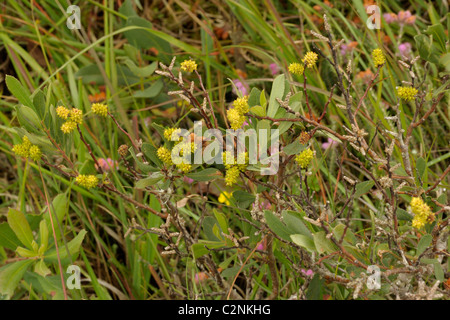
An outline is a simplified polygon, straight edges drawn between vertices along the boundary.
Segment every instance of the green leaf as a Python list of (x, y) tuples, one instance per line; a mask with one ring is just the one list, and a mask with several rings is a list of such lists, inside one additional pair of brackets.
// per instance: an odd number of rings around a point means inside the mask
[(136, 182), (135, 187), (139, 189), (144, 189), (155, 184), (164, 178), (164, 176), (159, 172), (154, 172), (147, 178), (142, 179)]
[(312, 235), (310, 231), (303, 222), (303, 221), (297, 212), (291, 211), (283, 211), (282, 214), (284, 223), (286, 224), (287, 228), (291, 230), (293, 234), (294, 233), (297, 234), (301, 234), (308, 237), (312, 239)]
[[(335, 236), (335, 240), (336, 239), (339, 241), (344, 233), (346, 227), (345, 226), (343, 223), (340, 223), (333, 228), (333, 232)], [(353, 233), (350, 229), (351, 228), (347, 228), (344, 238), (344, 242), (345, 241), (350, 244), (354, 244), (353, 245), (356, 243), (356, 239)]]
[(41, 120), (43, 120), (45, 116), (46, 112), (46, 101), (44, 93), (40, 90), (38, 90), (34, 96), (33, 98), (33, 102), (34, 108), (38, 115)]
[(442, 282), (445, 281), (444, 274), (444, 272), (441, 265), (437, 259), (433, 259), (423, 258), (421, 260), (422, 263), (429, 264), (433, 264), (434, 266), (434, 271), (436, 279)]
[(222, 175), (220, 171), (218, 169), (214, 168), (208, 168), (198, 172), (188, 173), (187, 172), (186, 176), (194, 180), (199, 181), (209, 181), (217, 178), (221, 176)]
[(265, 111), (265, 110), (262, 106), (258, 105), (257, 105), (255, 106), (254, 106), (250, 108), (250, 112), (258, 116), (262, 117), (266, 116)]
[(264, 214), (266, 222), (270, 229), (277, 235), (281, 238), (287, 241), (291, 241), (290, 234), (291, 236), (291, 234), (288, 228), (282, 223), (278, 217), (277, 217), (271, 212), (267, 210), (264, 210)]
[(422, 59), (427, 60), (430, 55), (431, 49), (431, 43), (430, 39), (426, 35), (422, 34), (414, 36), (414, 37), (419, 54)]
[(33, 262), (33, 260), (23, 260), (12, 263), (8, 264), (0, 268), (0, 293), (7, 296), (8, 299), (10, 299), (14, 292), (14, 291), (28, 268)]
[(437, 44), (437, 48), (441, 49), (440, 50), (440, 54), (446, 52), (446, 46), (447, 38), (443, 25), (439, 23), (428, 27), (427, 32), (427, 34), (429, 34), (433, 36), (433, 42)]
[(292, 143), (283, 148), (283, 152), (287, 155), (294, 155), (298, 154), (306, 148), (306, 145), (301, 144), (299, 140), (297, 139)]
[(224, 246), (224, 242), (210, 241), (200, 240), (199, 243), (193, 244), (191, 247), (192, 252), (195, 259), (197, 259), (202, 256), (209, 253), (210, 251), (206, 248), (204, 247), (206, 246), (210, 249), (215, 249), (220, 248)]
[(119, 12), (127, 17), (137, 16), (137, 14), (134, 10), (133, 6), (133, 2), (130, 0), (125, 0), (119, 9)]
[(32, 244), (33, 238), (32, 231), (26, 218), (24, 214), (17, 210), (10, 208), (8, 212), (8, 218), (7, 218), (9, 225), (17, 237), (28, 249), (33, 250)]
[[(77, 236), (68, 243), (67, 246), (69, 250), (69, 254), (72, 256), (78, 253), (79, 249), (84, 238), (87, 232), (84, 229), (79, 232)], [(45, 254), (45, 261), (52, 262), (57, 262), (58, 258), (57, 257), (56, 247)], [(60, 245), (59, 248), (59, 252), (61, 260), (62, 260), (68, 257), (68, 253), (65, 246)]]
[(6, 75), (6, 84), (8, 88), (9, 91), (17, 98), (20, 103), (31, 108), (34, 106), (32, 102), (30, 97), (30, 93), (17, 79), (12, 76), (8, 75)]
[(63, 293), (60, 275), (57, 275), (44, 277), (34, 272), (27, 271), (24, 275), (23, 280), (29, 284), (31, 284), (32, 288), (40, 293), (44, 293), (48, 295), (52, 295), (52, 294), (58, 295), (63, 295)]
[(331, 253), (336, 251), (335, 247), (331, 240), (326, 238), (326, 236), (325, 231), (320, 231), (313, 234), (314, 242), (316, 248), (319, 253), (320, 254), (327, 253)]
[(47, 249), (48, 246), (49, 232), (45, 219), (42, 219), (40, 223), (40, 229), (39, 227), (40, 235), (40, 246), (41, 244), (40, 251), (41, 249), (43, 254)]
[(233, 197), (237, 203), (237, 205), (241, 208), (246, 209), (249, 205), (255, 201), (255, 197), (254, 195), (247, 192), (240, 190), (238, 190), (233, 192)]
[(162, 167), (162, 163), (160, 159), (157, 156), (157, 150), (154, 146), (149, 143), (143, 143), (141, 148), (146, 158), (147, 159), (151, 160), (157, 167)]
[(5, 223), (0, 224), (0, 247), (4, 247), (8, 248), (12, 250), (16, 250), (17, 247), (21, 245), (22, 244), (6, 221)]
[(421, 179), (423, 179), (424, 174), (427, 168), (427, 162), (421, 157), (419, 157), (416, 161), (416, 168), (418, 173), (418, 177)]
[(317, 252), (317, 250), (315, 246), (313, 238), (311, 237), (306, 236), (302, 234), (293, 234), (289, 236), (293, 242), (298, 245), (305, 248), (312, 253), (313, 252)]
[(130, 146), (129, 151), (134, 159), (138, 168), (145, 174), (146, 174), (152, 171), (155, 171), (155, 168), (147, 164), (145, 164), (137, 158), (133, 149), (133, 147), (131, 147)]
[(224, 214), (219, 212), (215, 209), (213, 209), (213, 213), (216, 219), (219, 224), (220, 227), (224, 233), (228, 233), (228, 226), (226, 218)]
[(369, 192), (372, 188), (374, 184), (374, 181), (370, 180), (368, 181), (361, 182), (357, 184), (356, 185), (356, 191), (354, 197), (356, 199), (365, 194)]
[[(52, 214), (56, 238), (58, 241), (61, 237), (60, 229), (58, 223), (63, 226), (64, 217), (66, 213), (67, 203), (68, 199), (67, 198), (67, 193), (63, 193), (56, 196), (53, 200), (51, 206), (51, 212)], [(52, 226), (50, 218), (49, 211), (44, 214), (44, 218), (46, 222), (48, 230), (52, 230)], [(56, 214), (56, 219), (54, 218)]]
[(308, 287), (308, 289), (306, 293), (306, 299), (309, 300), (322, 300), (323, 298), (323, 290), (325, 283), (323, 279), (322, 280), (318, 274), (315, 274)]
[(163, 81), (160, 79), (159, 79), (155, 82), (149, 87), (141, 91), (136, 91), (133, 95), (133, 97), (138, 98), (153, 98), (157, 96), (161, 91), (163, 87)]
[(31, 108), (27, 106), (18, 106), (16, 109), (19, 122), (28, 132), (32, 132), (38, 134), (42, 134), (42, 129), (41, 122), (38, 116), (35, 111)]
[[(450, 71), (450, 53), (447, 53), (443, 55), (439, 58), (439, 63), (440, 63), (444, 66), (447, 71)], [(436, 96), (436, 92), (437, 91), (439, 92), (439, 88), (438, 90), (437, 89), (434, 93), (433, 91), (433, 97)], [(446, 86), (441, 86), (440, 88), (442, 92), (442, 89), (446, 88)]]
[(157, 67), (157, 63), (156, 61), (151, 64), (144, 67), (138, 67), (131, 59), (127, 58), (124, 61), (125, 64), (130, 70), (133, 74), (139, 77), (146, 78), (153, 74)]
[[(296, 112), (300, 111), (301, 104), (301, 100), (303, 97), (303, 92), (301, 91), (292, 96), (289, 100), (289, 104), (292, 110)], [(279, 129), (279, 133), (280, 135), (287, 131), (294, 123), (295, 122), (290, 122), (284, 121), (286, 122), (281, 122), (278, 129)], [(284, 112), (284, 113), (283, 117), (288, 118), (294, 118), (295, 116), (296, 115), (290, 113)]]
[(267, 113), (268, 117), (269, 117), (273, 118), (277, 112), (279, 107), (279, 103), (276, 100), (276, 98), (282, 99), (285, 89), (285, 76), (286, 75), (282, 74), (278, 76), (274, 80), (273, 84), (271, 94), (270, 93), (269, 105)]
[(208, 216), (203, 219), (202, 225), (202, 229), (204, 233), (206, 239), (210, 241), (222, 241), (222, 236), (217, 236), (214, 232), (214, 226), (217, 226), (217, 221), (214, 217)]
[(35, 272), (40, 275), (44, 277), (51, 274), (51, 272), (49, 268), (46, 265), (43, 259), (42, 259), (38, 262), (37, 262), (34, 268), (34, 272)]
[(411, 221), (412, 221), (413, 217), (406, 211), (404, 209), (398, 208), (397, 207), (397, 212), (396, 210), (398, 220)]
[(261, 130), (265, 130), (265, 131), (267, 134), (267, 141), (270, 142), (271, 140), (271, 125), (269, 120), (259, 120), (257, 124), (257, 129), (256, 131), (260, 134)]
[[(230, 278), (234, 278), (239, 271), (240, 269), (241, 271), (241, 273), (246, 271), (249, 268), (257, 262), (255, 261), (251, 261), (253, 262), (248, 263), (243, 266), (242, 266), (238, 264), (224, 270), (223, 271), (221, 274), (221, 276), (227, 279)], [(242, 267), (242, 271), (241, 269)]]
[(156, 130), (164, 140), (166, 140), (164, 136), (165, 127), (164, 129), (164, 127), (160, 125), (155, 122), (152, 122), (152, 127), (156, 129)]
[[(169, 62), (167, 55), (173, 53), (170, 44), (166, 41), (151, 33), (146, 30), (140, 29), (135, 29), (124, 32), (124, 34), (130, 44), (137, 47), (141, 49), (148, 49), (153, 48), (157, 49), (159, 53), (164, 54), (159, 56), (159, 58), (163, 59), (163, 62)], [(133, 26), (144, 27), (142, 28), (152, 29), (152, 24), (147, 20), (143, 18), (136, 16), (132, 16), (127, 19), (126, 23), (126, 27)]]
[[(105, 80), (97, 64), (94, 63), (81, 68), (75, 73), (74, 77), (77, 79), (82, 79), (83, 84), (89, 84), (94, 83), (98, 85), (105, 85)], [(116, 65), (117, 81), (119, 86), (125, 86), (132, 85), (137, 83), (141, 80), (138, 76), (134, 75), (129, 68), (123, 65), (117, 64)], [(105, 68), (104, 64), (102, 67)]]
[(430, 245), (432, 242), (432, 236), (429, 234), (425, 234), (427, 235), (422, 236), (418, 244), (416, 252), (416, 256), (418, 256), (424, 252)]
[(31, 258), (36, 257), (38, 256), (38, 252), (24, 248), (20, 246), (15, 250), (19, 256), (26, 258)]
[(265, 90), (262, 90), (260, 96), (260, 104), (263, 108), (264, 110), (264, 114), (266, 114), (267, 104), (267, 99), (265, 94)]
[(259, 105), (261, 92), (260, 90), (256, 88), (252, 88), (252, 89), (249, 96), (248, 101), (249, 107), (251, 108), (255, 106)]

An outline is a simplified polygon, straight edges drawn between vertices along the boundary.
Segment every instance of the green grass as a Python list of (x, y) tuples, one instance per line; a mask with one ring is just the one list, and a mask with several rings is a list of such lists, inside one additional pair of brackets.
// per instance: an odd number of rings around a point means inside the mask
[[(373, 263), (387, 270), (403, 268), (401, 254), (405, 254), (414, 268), (432, 263), (435, 269), (423, 275), (428, 289), (439, 279), (438, 293), (449, 299), (443, 282), (449, 278), (448, 217), (449, 163), (450, 151), (448, 35), (450, 20), (443, 4), (420, 0), (403, 7), (404, 2), (378, 1), (382, 13), (409, 10), (417, 17), (413, 25), (386, 24), (383, 17), (381, 31), (365, 28), (366, 14), (363, 1), (332, 2), (332, 7), (321, 1), (230, 0), (224, 1), (199, 1), (197, 6), (178, 0), (171, 6), (157, 1), (142, 8), (126, 0), (120, 9), (116, 1), (78, 1), (82, 14), (80, 32), (66, 28), (66, 1), (22, 1), (22, 5), (7, 0), (0, 21), (1, 54), (3, 58), (0, 109), (0, 229), (0, 281), (0, 292), (12, 299), (64, 299), (65, 290), (70, 299), (223, 299), (230, 298), (263, 299), (326, 299), (396, 299), (394, 291), (383, 278), (381, 291), (362, 290), (356, 298), (354, 287), (345, 286)], [(310, 31), (325, 35), (322, 14), (326, 13), (335, 40), (358, 43), (350, 55), (342, 55), (337, 47), (337, 60), (343, 71), (351, 59), (351, 82), (342, 82), (353, 98), (353, 112), (368, 87), (359, 74), (369, 69), (374, 73), (371, 50), (380, 47), (388, 59), (364, 100), (356, 118), (374, 152), (384, 155), (394, 136), (385, 130), (397, 131), (396, 123), (385, 118), (393, 115), (398, 100), (396, 87), (412, 80), (407, 69), (399, 63), (399, 43), (410, 42), (413, 48), (410, 57), (421, 56), (412, 69), (419, 80), (425, 79), (419, 93), (425, 93), (423, 109), (418, 112), (416, 103), (400, 101), (400, 123), (406, 134), (408, 127), (425, 115), (437, 99), (436, 108), (421, 125), (414, 128), (407, 148), (412, 169), (408, 185), (392, 196), (393, 189), (380, 190), (377, 185), (348, 200), (354, 189), (343, 179), (344, 175), (358, 182), (380, 179), (387, 174), (381, 163), (359, 153), (347, 141), (325, 151), (321, 146), (333, 134), (319, 129), (308, 143), (316, 152), (307, 180), (292, 158), (284, 166), (286, 176), (260, 176), (248, 170), (233, 187), (226, 186), (223, 177), (189, 184), (175, 169), (171, 178), (155, 157), (155, 150), (165, 143), (158, 129), (175, 126), (190, 129), (202, 115), (189, 109), (178, 96), (167, 93), (179, 89), (170, 79), (148, 71), (153, 62), (168, 65), (176, 55), (175, 76), (183, 59), (194, 58), (221, 130), (227, 129), (227, 111), (233, 99), (231, 79), (239, 79), (264, 92), (267, 102), (274, 87), (269, 65), (275, 63), (286, 76), (289, 92), (304, 92), (297, 111), (304, 117), (308, 114), (302, 77), (288, 74), (289, 63), (300, 62), (306, 52), (319, 50), (331, 58), (330, 46), (314, 37)], [(10, 207), (23, 212), (39, 244), (39, 221), (49, 218), (46, 196), (57, 216), (55, 229), (64, 231), (57, 245), (63, 252), (82, 229), (88, 231), (79, 248), (60, 261), (45, 261), (50, 273), (44, 277), (30, 267), (9, 284), (2, 277), (5, 267), (21, 259), (14, 246), (24, 246), (15, 238), (8, 215)], [(308, 101), (314, 115), (319, 118), (338, 78), (331, 64), (320, 56), (316, 67), (306, 70)], [(65, 136), (58, 127), (64, 122), (55, 115), (56, 106), (80, 108), (85, 115), (80, 131), (96, 158), (118, 160), (120, 168), (102, 176), (77, 130)], [(321, 124), (342, 136), (352, 127), (346, 111), (338, 107), (346, 102), (343, 93), (336, 87)], [(406, 212), (412, 196), (421, 196), (438, 216), (422, 230), (413, 229)], [(272, 205), (270, 213), (295, 212), (293, 219), (268, 223), (253, 218), (252, 207), (256, 195)], [(20, 143), (25, 133), (42, 149), (45, 161), (34, 162), (15, 155), (11, 147)], [(323, 232), (336, 229), (339, 221), (353, 238), (343, 248), (360, 263), (354, 262), (333, 243), (319, 240)], [(409, 175), (398, 137), (389, 165), (402, 164), (394, 173), (394, 189)], [(81, 267), (82, 290), (64, 288), (59, 274), (72, 264)], [(120, 128), (110, 117), (103, 119), (91, 112), (91, 97), (101, 91)], [(160, 228), (166, 220), (154, 212), (182, 217), (185, 225), (174, 223), (167, 230), (182, 233), (183, 238), (160, 236), (149, 228)], [(301, 132), (314, 130), (306, 121), (298, 121), (280, 138), (283, 148), (296, 140)], [(299, 223), (315, 236), (313, 250), (292, 241), (288, 234), (299, 234)], [(88, 190), (75, 183), (76, 173), (96, 174), (104, 186)], [(131, 151), (140, 138), (150, 151), (139, 158), (134, 151), (122, 159), (117, 150), (125, 143)], [(398, 223), (389, 215), (385, 200), (378, 198), (383, 191), (396, 205)], [(162, 179), (143, 188), (135, 188), (136, 181), (159, 173)], [(196, 84), (195, 97), (202, 101), (203, 93), (195, 73), (182, 75)], [(276, 127), (272, 120), (253, 117), (251, 127)], [(220, 203), (218, 199), (223, 191), (234, 192), (230, 204)], [(438, 250), (425, 243), (429, 236), (445, 244)], [(381, 220), (389, 220), (388, 235), (378, 234)], [(18, 79), (17, 90), (6, 84), (6, 74)], [(443, 24), (444, 48), (439, 45), (440, 30), (429, 26)], [(431, 48), (417, 36), (434, 37)], [(177, 254), (164, 254), (166, 246), (173, 244)], [(417, 280), (411, 278), (411, 293), (417, 294)], [(324, 226), (313, 222), (327, 214)], [(390, 237), (402, 236), (400, 248)], [(49, 246), (54, 247), (53, 231), (50, 227)], [(307, 277), (301, 270), (314, 270), (314, 277)], [(416, 254), (423, 245), (426, 250), (420, 260)], [(265, 244), (263, 250), (254, 250), (262, 240)], [(64, 199), (62, 204), (54, 201), (59, 194)], [(399, 274), (386, 276), (392, 283)], [(230, 36), (219, 37), (219, 28)], [(224, 166), (214, 166), (224, 175)], [(204, 164), (194, 172), (209, 168)], [(14, 245), (4, 245), (8, 238)], [(27, 103), (32, 111), (24, 112)]]

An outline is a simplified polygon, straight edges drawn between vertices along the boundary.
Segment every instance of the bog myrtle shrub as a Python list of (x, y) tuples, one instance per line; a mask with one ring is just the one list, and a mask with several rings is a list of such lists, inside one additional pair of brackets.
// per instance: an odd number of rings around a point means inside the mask
[[(213, 93), (205, 83), (210, 61), (198, 57), (162, 59), (153, 65), (150, 74), (161, 85), (160, 94), (173, 99), (176, 111), (149, 120), (140, 128), (109, 94), (88, 104), (58, 101), (47, 87), (28, 96), (23, 85), (10, 75), (6, 80), (9, 90), (17, 99), (17, 126), (8, 130), (15, 142), (10, 145), (19, 166), (26, 165), (24, 180), (31, 169), (39, 177), (51, 171), (55, 181), (40, 180), (42, 201), (41, 214), (32, 222), (23, 211), (10, 208), (7, 217), (7, 232), (15, 237), (10, 247), (20, 259), (6, 263), (0, 270), (0, 294), (10, 298), (19, 290), (19, 281), (62, 274), (67, 266), (81, 259), (86, 263), (86, 243), (97, 243), (100, 256), (117, 269), (119, 255), (134, 266), (125, 280), (117, 270), (118, 281), (133, 286), (131, 293), (151, 278), (156, 281), (151, 290), (164, 298), (301, 299), (425, 299), (448, 298), (446, 282), (449, 277), (448, 177), (449, 167), (438, 173), (432, 172), (434, 157), (426, 152), (431, 145), (416, 146), (430, 130), (422, 130), (437, 114), (448, 117), (448, 51), (446, 72), (440, 81), (427, 77), (428, 68), (443, 68), (433, 56), (437, 50), (448, 50), (448, 44), (424, 45), (437, 38), (418, 39), (421, 53), (397, 57), (380, 44), (362, 43), (351, 45), (337, 39), (325, 14), (322, 29), (310, 32), (303, 38), (311, 43), (310, 49), (298, 50), (297, 56), (269, 68), (273, 78), (269, 87), (239, 82), (245, 90), (234, 87), (235, 96), (227, 103), (212, 99)], [(410, 14), (401, 13), (384, 16), (385, 23), (415, 24)], [(105, 225), (105, 236), (121, 244), (110, 251), (96, 231), (100, 223)], [(49, 183), (61, 185), (62, 195), (49, 195)], [(95, 274), (89, 266), (84, 274), (94, 281)], [(390, 90), (389, 101), (380, 99), (383, 90)], [(332, 82), (318, 89), (319, 78)], [(101, 214), (91, 212), (94, 206), (101, 208)], [(69, 212), (80, 214), (78, 223)], [(106, 138), (112, 127), (117, 134)], [(77, 203), (81, 197), (87, 197), (88, 202)], [(236, 81), (228, 78), (229, 86), (235, 86)], [(19, 275), (11, 282), (6, 280), (14, 274)], [(440, 27), (432, 29), (440, 35)], [(319, 75), (326, 68), (326, 77)], [(118, 208), (118, 216), (111, 213)]]

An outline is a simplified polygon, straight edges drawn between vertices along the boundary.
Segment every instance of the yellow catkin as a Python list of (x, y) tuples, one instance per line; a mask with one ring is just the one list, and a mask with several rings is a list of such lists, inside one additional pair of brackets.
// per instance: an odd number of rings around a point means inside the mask
[(32, 144), (27, 136), (24, 136), (21, 144), (18, 144), (13, 146), (12, 151), (17, 155), (25, 158), (29, 158), (35, 161), (37, 161), (42, 157), (42, 153), (40, 148), (37, 146)]
[(91, 107), (92, 112), (96, 114), (101, 116), (106, 117), (108, 113), (108, 107), (106, 104), (98, 103), (93, 103)]
[(306, 63), (307, 68), (312, 68), (315, 66), (318, 59), (318, 54), (314, 52), (310, 51), (308, 52), (307, 52), (305, 56), (302, 60), (303, 63)]
[(300, 166), (303, 169), (307, 168), (314, 156), (314, 152), (310, 149), (309, 148), (305, 150), (298, 155), (297, 155), (295, 159), (296, 161)]
[(184, 71), (189, 72), (193, 72), (193, 71), (197, 70), (197, 65), (195, 61), (191, 60), (186, 60), (181, 63), (181, 69)]
[(426, 223), (430, 221), (433, 217), (433, 213), (430, 207), (419, 197), (413, 197), (410, 203), (411, 208), (414, 215), (413, 221), (412, 222), (412, 226), (417, 229), (420, 229), (424, 227)]
[(288, 70), (291, 74), (298, 75), (303, 75), (304, 70), (304, 66), (302, 64), (298, 63), (294, 62), (296, 63), (291, 63), (288, 68)]
[(67, 120), (61, 127), (61, 131), (66, 134), (70, 133), (74, 130), (76, 129), (77, 125), (76, 123), (70, 120)]
[(188, 163), (181, 162), (181, 163), (176, 165), (177, 168), (181, 171), (185, 173), (186, 173), (192, 170), (192, 165)]
[(233, 130), (237, 130), (241, 128), (244, 123), (246, 119), (244, 115), (242, 115), (239, 111), (234, 108), (232, 109), (228, 109), (227, 112), (227, 118), (230, 124), (230, 126)]
[(82, 110), (75, 108), (74, 108), (70, 110), (70, 120), (77, 124), (82, 124), (83, 120), (83, 114)]
[(95, 175), (89, 175), (79, 174), (76, 178), (76, 183), (81, 186), (86, 188), (87, 189), (95, 188), (98, 184), (99, 180)]
[(56, 112), (59, 117), (65, 120), (69, 117), (70, 111), (70, 110), (63, 106), (59, 106), (58, 108), (57, 106)]
[(385, 57), (381, 49), (377, 48), (372, 51), (373, 62), (374, 62), (375, 67), (377, 67), (384, 64), (386, 61)]
[(239, 172), (245, 171), (249, 163), (249, 159), (248, 152), (244, 152), (239, 154), (236, 159), (232, 156), (231, 152), (227, 151), (222, 153), (223, 163), (226, 169), (225, 177), (225, 181), (227, 186), (231, 186), (236, 183), (239, 176)]
[(241, 98), (237, 98), (233, 103), (234, 109), (238, 111), (241, 115), (243, 115), (249, 112), (248, 97), (249, 96), (245, 96)]
[(168, 128), (164, 130), (164, 136), (166, 140), (173, 141), (178, 141), (182, 140), (182, 137), (179, 136), (181, 129), (177, 128)]
[(240, 172), (239, 168), (235, 166), (234, 166), (229, 169), (226, 170), (225, 181), (225, 182), (227, 186), (231, 186), (237, 182), (239, 176), (239, 172)]
[(409, 101), (414, 100), (416, 95), (417, 95), (418, 91), (416, 88), (410, 87), (397, 87), (397, 95), (402, 99), (406, 101)]
[(171, 151), (165, 147), (160, 147), (157, 151), (157, 155), (160, 160), (165, 164), (171, 166), (169, 165), (173, 165), (171, 153)]

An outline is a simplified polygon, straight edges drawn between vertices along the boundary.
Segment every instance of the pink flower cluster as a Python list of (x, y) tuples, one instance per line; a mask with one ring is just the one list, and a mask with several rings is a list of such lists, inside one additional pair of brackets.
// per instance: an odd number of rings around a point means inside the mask
[(383, 14), (385, 21), (389, 24), (397, 22), (401, 25), (411, 25), (415, 24), (416, 16), (411, 14), (412, 13), (408, 10), (406, 11), (401, 11), (397, 13), (399, 14), (391, 13), (387, 13)]
[(237, 95), (238, 95), (238, 92), (236, 91), (240, 91), (240, 92), (243, 96), (247, 96), (249, 93), (249, 88), (248, 84), (244, 81), (242, 81), (239, 79), (235, 79), (231, 81), (233, 81), (234, 85), (232, 89), (233, 93)]
[(400, 54), (400, 55), (404, 56), (408, 56), (411, 52), (412, 46), (410, 43), (406, 42), (405, 43), (401, 43), (398, 47)]
[(112, 158), (103, 159), (105, 158), (100, 158), (96, 161), (98, 162), (98, 167), (96, 163), (95, 166), (98, 171), (99, 170), (99, 166), (102, 170), (102, 171), (107, 172), (109, 171), (118, 169), (119, 165), (117, 161), (110, 159)]

